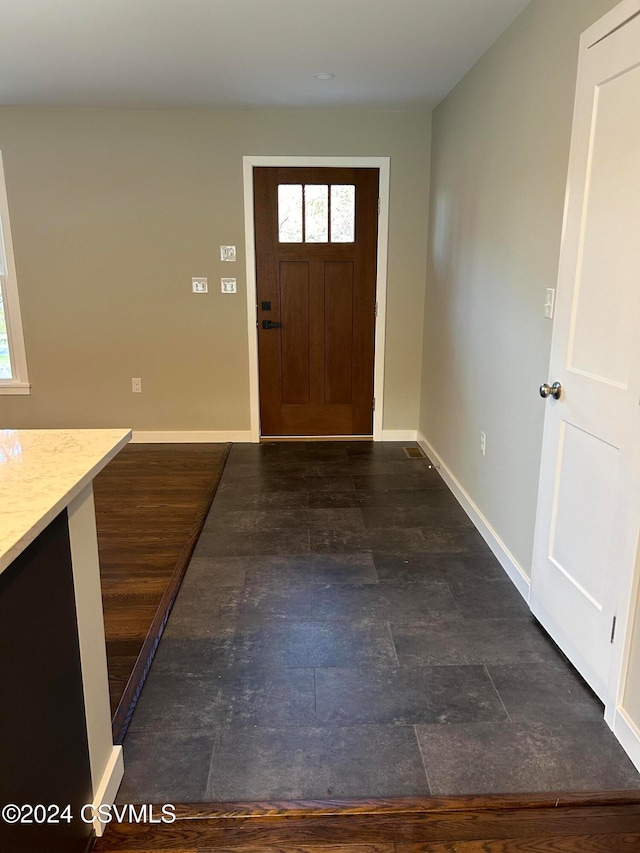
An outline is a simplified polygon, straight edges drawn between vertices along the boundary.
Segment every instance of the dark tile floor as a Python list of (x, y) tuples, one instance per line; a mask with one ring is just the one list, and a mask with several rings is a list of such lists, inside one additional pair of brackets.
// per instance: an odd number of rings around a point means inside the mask
[(119, 802), (347, 798), (640, 788), (640, 777), (602, 720), (603, 707), (531, 617), (526, 605), (429, 462), (407, 459), (400, 444), (326, 443), (235, 445), (125, 740), (125, 776)]

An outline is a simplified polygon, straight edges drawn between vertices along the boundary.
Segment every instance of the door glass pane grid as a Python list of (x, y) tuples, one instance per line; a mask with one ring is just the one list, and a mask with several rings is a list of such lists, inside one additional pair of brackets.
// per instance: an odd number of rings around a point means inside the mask
[(355, 243), (355, 185), (279, 184), (278, 189), (278, 238), (280, 243)]

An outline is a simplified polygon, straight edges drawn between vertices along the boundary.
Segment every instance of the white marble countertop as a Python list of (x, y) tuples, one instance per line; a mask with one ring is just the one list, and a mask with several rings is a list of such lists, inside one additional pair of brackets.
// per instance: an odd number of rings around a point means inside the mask
[(0, 430), (0, 572), (4, 571), (10, 564), (128, 442), (132, 431), (123, 429), (97, 429), (93, 430)]

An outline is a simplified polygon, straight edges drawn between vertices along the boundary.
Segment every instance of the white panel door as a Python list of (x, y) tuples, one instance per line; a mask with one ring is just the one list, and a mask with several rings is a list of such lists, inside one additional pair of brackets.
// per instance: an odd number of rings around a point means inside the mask
[(612, 696), (612, 665), (619, 661), (612, 638), (613, 620), (624, 622), (631, 592), (640, 518), (638, 450), (640, 430), (640, 17), (636, 16), (592, 45), (582, 40), (577, 90), (549, 383), (561, 382), (562, 397), (547, 399), (538, 509), (531, 587), (531, 610), (606, 704)]

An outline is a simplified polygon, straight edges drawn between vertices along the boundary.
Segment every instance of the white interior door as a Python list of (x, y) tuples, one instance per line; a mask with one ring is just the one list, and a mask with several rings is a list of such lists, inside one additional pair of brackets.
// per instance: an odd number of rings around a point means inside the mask
[[(611, 635), (615, 616), (618, 630), (626, 617), (631, 591), (640, 517), (638, 449), (640, 434), (640, 19), (637, 15), (608, 34), (587, 32), (581, 44), (565, 221), (560, 265), (549, 383), (561, 382), (561, 399), (547, 398), (547, 403), (531, 590), (531, 609), (605, 704), (612, 698), (612, 666), (619, 658)], [(640, 3), (625, 1), (625, 11), (640, 12)]]

